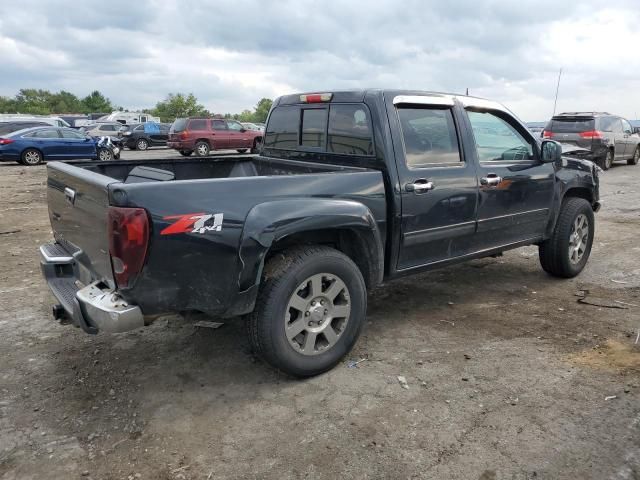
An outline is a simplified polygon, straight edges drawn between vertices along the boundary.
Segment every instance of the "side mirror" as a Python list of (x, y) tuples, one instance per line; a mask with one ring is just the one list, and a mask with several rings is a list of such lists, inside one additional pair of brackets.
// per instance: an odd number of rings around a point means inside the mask
[(552, 163), (561, 160), (562, 152), (562, 148), (561, 144), (555, 141), (551, 140), (544, 140), (541, 145), (542, 155), (542, 163)]
[(244, 133), (244, 132), (248, 131), (244, 128), (243, 128), (239, 130), (241, 131), (240, 132)]

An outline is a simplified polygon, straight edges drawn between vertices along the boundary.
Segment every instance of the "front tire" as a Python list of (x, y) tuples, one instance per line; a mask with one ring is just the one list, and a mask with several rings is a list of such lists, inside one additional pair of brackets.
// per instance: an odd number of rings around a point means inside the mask
[(33, 166), (43, 163), (43, 158), (42, 153), (38, 150), (30, 148), (24, 151), (21, 156), (21, 163), (27, 166)]
[(260, 139), (256, 138), (253, 143), (251, 150), (252, 155), (253, 154), (255, 154), (259, 153), (260, 148), (261, 144), (262, 143)]
[(322, 246), (307, 246), (293, 248), (271, 258), (265, 266), (262, 283), (254, 311), (246, 317), (250, 342), (255, 352), (272, 366), (294, 377), (307, 377), (317, 375), (334, 367), (351, 349), (359, 336), (366, 314), (366, 287), (361, 272), (351, 259), (335, 249)]
[(578, 275), (583, 269), (589, 258), (593, 242), (594, 232), (594, 215), (591, 206), (587, 200), (581, 198), (571, 197), (563, 201), (558, 219), (552, 236), (539, 246), (539, 258), (543, 269), (551, 275), (564, 278), (572, 278)]
[(100, 148), (98, 152), (98, 160), (103, 161), (109, 161), (113, 160), (114, 157), (112, 151), (108, 149), (104, 148)]
[(636, 165), (639, 163), (640, 159), (640, 145), (638, 145), (635, 150), (634, 154), (632, 158), (627, 160), (627, 164), (630, 165)]
[(147, 140), (143, 139), (139, 139), (136, 143), (136, 148), (137, 150), (144, 151), (148, 149), (149, 147)]
[(210, 148), (207, 142), (202, 141), (195, 144), (195, 152), (197, 156), (208, 156), (210, 151)]

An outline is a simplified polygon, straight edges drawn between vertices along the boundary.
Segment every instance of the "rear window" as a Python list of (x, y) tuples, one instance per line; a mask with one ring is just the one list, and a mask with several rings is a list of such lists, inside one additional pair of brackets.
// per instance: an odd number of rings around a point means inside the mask
[(177, 118), (173, 123), (170, 128), (170, 133), (176, 132), (180, 132), (184, 131), (187, 123), (187, 119), (183, 118)]
[(266, 147), (282, 149), (296, 149), (298, 145), (298, 131), (300, 119), (299, 108), (295, 107), (282, 107), (274, 110), (270, 116), (265, 136), (264, 145)]
[(593, 118), (577, 117), (554, 117), (549, 123), (545, 129), (545, 130), (558, 133), (577, 133), (587, 131), (595, 130), (595, 121)]
[(330, 104), (327, 113), (327, 108), (309, 108), (294, 106), (290, 107), (286, 106), (277, 108), (272, 112), (266, 129), (264, 145), (269, 148), (286, 149), (299, 149), (314, 148), (331, 153), (350, 155), (373, 155), (373, 143), (369, 117), (366, 107), (361, 104)]

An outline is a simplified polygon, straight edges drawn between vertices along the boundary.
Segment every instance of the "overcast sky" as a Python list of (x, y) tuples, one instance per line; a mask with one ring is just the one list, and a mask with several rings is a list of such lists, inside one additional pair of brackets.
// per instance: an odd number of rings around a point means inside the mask
[(0, 21), (0, 95), (15, 95), (20, 88), (64, 89), (83, 96), (98, 88), (116, 104), (128, 108), (151, 107), (169, 92), (193, 92), (206, 107), (217, 114), (251, 109), (259, 99), (293, 92), (372, 87), (406, 88), (463, 93), (468, 86), (471, 94), (502, 101), (525, 121), (546, 120), (552, 113), (558, 70), (563, 67), (557, 111), (578, 110), (605, 110), (635, 119), (640, 109), (640, 0), (620, 1), (513, 0), (505, 1), (464, 0), (430, 1), (375, 0), (361, 1), (303, 1), (111, 0), (107, 2), (47, 0), (3, 0)]

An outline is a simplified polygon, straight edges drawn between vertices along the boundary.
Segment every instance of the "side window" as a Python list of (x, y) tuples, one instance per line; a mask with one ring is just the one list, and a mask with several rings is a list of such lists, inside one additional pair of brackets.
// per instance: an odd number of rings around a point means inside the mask
[(599, 125), (598, 131), (599, 130), (606, 132), (611, 132), (612, 130), (612, 124), (615, 119), (614, 117), (601, 117), (597, 120)]
[(622, 123), (619, 118), (615, 117), (614, 116), (612, 123), (612, 127), (611, 131), (615, 133), (621, 133), (623, 132)]
[(239, 131), (243, 129), (244, 128), (239, 122), (235, 121), (227, 121), (227, 125), (229, 129), (230, 130), (235, 131)]
[(365, 107), (361, 105), (342, 105), (336, 104), (330, 106), (328, 132), (328, 142), (327, 151), (333, 153), (355, 155), (373, 155), (373, 143), (369, 117)]
[(212, 128), (215, 130), (227, 130), (226, 123), (224, 120), (212, 120)]
[(296, 149), (298, 146), (298, 130), (300, 119), (300, 111), (298, 107), (278, 107), (270, 114), (264, 141), (264, 146), (269, 148), (288, 149)]
[(630, 134), (634, 131), (633, 130), (629, 122), (624, 119), (621, 119), (623, 132), (629, 134)]
[(199, 131), (203, 130), (207, 130), (207, 120), (205, 119), (194, 119), (189, 121), (189, 130)]
[(478, 156), (480, 162), (530, 160), (534, 158), (533, 147), (525, 137), (513, 126), (503, 118), (491, 112), (485, 112), (467, 111), (474, 135)]
[(134, 131), (139, 132), (141, 132), (145, 130), (145, 126), (144, 125), (140, 125), (136, 127), (132, 130)]
[(327, 109), (324, 108), (320, 109), (302, 109), (302, 123), (300, 145), (307, 147), (324, 149), (325, 145), (325, 137), (327, 125)]
[(45, 129), (34, 132), (33, 137), (38, 138), (51, 138), (49, 139), (59, 138), (58, 130), (54, 129)]
[(400, 107), (397, 111), (400, 122), (404, 143), (406, 163), (409, 168), (418, 168), (422, 166), (448, 164), (453, 165), (460, 164), (462, 160), (460, 153), (456, 130), (452, 112), (450, 108), (430, 108)]
[(63, 138), (72, 139), (82, 139), (86, 138), (85, 136), (75, 131), (69, 130), (61, 130), (62, 136)]

